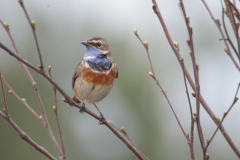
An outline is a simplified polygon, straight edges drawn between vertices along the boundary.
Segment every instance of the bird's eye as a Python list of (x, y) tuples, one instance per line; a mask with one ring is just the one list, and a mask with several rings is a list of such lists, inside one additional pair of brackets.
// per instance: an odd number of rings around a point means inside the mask
[(101, 46), (101, 43), (99, 42), (95, 44), (99, 47)]

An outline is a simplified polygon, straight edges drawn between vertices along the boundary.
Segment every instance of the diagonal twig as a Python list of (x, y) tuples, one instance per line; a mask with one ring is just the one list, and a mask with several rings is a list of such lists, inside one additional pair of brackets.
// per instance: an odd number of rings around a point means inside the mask
[[(227, 38), (225, 36), (221, 27), (220, 21), (219, 19), (215, 19), (210, 9), (205, 1), (206, 0), (202, 0), (202, 1), (210, 15), (216, 25), (217, 25), (218, 29), (219, 30), (221, 35), (226, 47), (226, 49), (225, 49), (228, 55), (231, 59), (238, 70), (240, 73), (240, 67), (239, 65), (234, 58), (232, 54), (228, 43), (226, 42), (228, 41), (236, 54), (237, 54), (237, 51), (231, 41), (229, 37), (228, 39), (228, 36), (226, 30), (225, 31)], [(222, 10), (223, 14), (222, 12), (223, 25), (225, 25), (224, 20), (224, 9), (222, 6), (223, 12)]]
[(238, 92), (240, 88), (240, 84), (239, 82), (238, 86), (234, 99), (231, 105), (228, 110), (228, 111), (223, 114), (223, 117), (216, 129), (214, 133), (210, 139), (210, 140), (207, 141), (207, 145), (206, 145), (205, 149), (206, 151), (208, 147), (212, 141), (218, 130), (220, 125), (221, 125), (224, 120), (234, 105), (235, 105), (239, 98), (237, 96)]
[(146, 51), (148, 58), (151, 69), (151, 72), (149, 74), (155, 81), (163, 94), (169, 105), (178, 123), (178, 124), (180, 127), (184, 135), (188, 142), (188, 137), (183, 128), (173, 108), (167, 95), (165, 91), (164, 91), (156, 77), (153, 69), (151, 60), (148, 48), (148, 43), (145, 41), (144, 43), (141, 39), (138, 34), (136, 29), (134, 29), (134, 33), (136, 36), (140, 41), (144, 47)]
[(23, 0), (18, 0), (19, 3), (23, 9), (29, 23), (31, 27), (33, 34), (35, 42), (37, 49), (40, 62), (40, 66), (39, 67), (41, 70), (41, 72), (44, 72), (44, 68), (43, 64), (42, 57), (40, 50), (40, 49), (37, 38), (35, 26), (36, 26), (35, 22), (30, 20), (30, 18), (28, 14), (24, 5)]
[[(30, 80), (35, 92), (36, 97), (40, 108), (42, 113), (42, 118), (41, 118), (43, 121), (47, 131), (54, 145), (60, 154), (61, 154), (61, 150), (54, 136), (49, 123), (45, 112), (41, 98), (39, 93), (37, 87), (36, 83), (33, 78), (26, 66), (21, 61), (21, 64)], [(10, 29), (8, 23), (6, 23), (4, 24), (0, 18), (0, 24), (3, 26), (7, 33), (11, 41), (15, 51), (18, 56), (19, 56), (19, 52), (18, 51), (15, 43), (11, 34)], [(33, 108), (32, 110), (30, 106), (26, 107), (33, 113)], [(29, 21), (29, 18), (27, 12), (25, 12), (28, 18)], [(21, 1), (18, 2), (23, 5), (23, 2)], [(35, 38), (37, 44), (37, 40), (35, 36)], [(39, 50), (39, 53), (41, 56), (40, 52)], [(40, 67), (40, 69), (44, 69), (42, 68)], [(24, 6), (23, 7), (25, 10)], [(35, 32), (34, 33), (35, 35)], [(38, 44), (37, 45), (38, 47)]]
[[(156, 0), (152, 0), (153, 4), (153, 7), (152, 7), (160, 22), (164, 31), (165, 35), (166, 36), (169, 43), (179, 62), (180, 63), (182, 58), (180, 54), (178, 49), (175, 46), (170, 35), (166, 25), (163, 18), (161, 14), (158, 6)], [(221, 132), (225, 138), (228, 143), (231, 147), (237, 156), (240, 158), (240, 152), (236, 146), (233, 142), (223, 126), (222, 124), (219, 128), (221, 131)], [(217, 126), (219, 123), (218, 119), (217, 118), (212, 111), (206, 102), (203, 98), (201, 94), (200, 95), (200, 102), (206, 111), (212, 119)], [(195, 93), (196, 91), (196, 87), (186, 67), (182, 66), (181, 67), (182, 69), (185, 74), (188, 81), (194, 91)]]
[[(1, 48), (8, 53), (8, 54), (32, 69), (36, 72), (43, 76), (46, 80), (50, 82), (59, 92), (63, 95), (67, 102), (76, 107), (80, 109), (81, 109), (81, 105), (80, 105), (67, 95), (59, 85), (48, 76), (45, 72), (41, 72), (41, 70), (31, 64), (19, 56), (15, 54), (8, 48), (3, 44), (0, 41), (0, 48)], [(113, 126), (106, 121), (104, 121), (104, 124), (124, 143), (139, 159), (144, 160), (144, 157), (135, 149), (133, 145), (126, 140)], [(84, 112), (85, 112), (94, 118), (98, 120), (101, 120), (101, 117), (97, 115), (91, 111), (86, 108), (85, 107)]]
[(2, 117), (14, 128), (21, 138), (32, 146), (37, 150), (43, 154), (44, 155), (51, 160), (58, 160), (50, 154), (46, 149), (39, 145), (34, 141), (23, 131), (22, 131), (10, 117), (10, 116), (5, 115), (4, 113), (0, 111), (0, 116)]

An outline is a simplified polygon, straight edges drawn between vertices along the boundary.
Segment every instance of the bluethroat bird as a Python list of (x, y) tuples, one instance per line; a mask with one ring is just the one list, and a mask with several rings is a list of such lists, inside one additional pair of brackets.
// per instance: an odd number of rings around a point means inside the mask
[[(92, 104), (92, 102), (95, 106), (95, 103), (100, 101), (106, 97), (109, 93), (113, 85), (114, 81), (118, 76), (118, 69), (116, 64), (113, 60), (110, 49), (105, 39), (96, 37), (90, 39), (85, 42), (80, 42), (87, 47), (86, 53), (83, 59), (79, 64), (76, 69), (72, 78), (72, 87), (74, 91), (75, 95), (72, 100), (82, 104), (82, 108), (87, 104)], [(98, 108), (96, 107), (101, 115), (102, 115)]]

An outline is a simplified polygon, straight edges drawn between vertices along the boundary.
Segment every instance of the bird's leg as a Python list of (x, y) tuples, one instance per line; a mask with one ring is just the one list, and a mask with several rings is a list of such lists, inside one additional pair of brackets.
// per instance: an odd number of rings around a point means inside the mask
[(99, 123), (100, 125), (105, 123), (105, 118), (101, 112), (98, 108), (95, 103), (93, 103), (96, 108), (100, 114), (100, 118)]
[(81, 102), (81, 107), (79, 111), (80, 113), (84, 113), (85, 109), (85, 104), (82, 100)]

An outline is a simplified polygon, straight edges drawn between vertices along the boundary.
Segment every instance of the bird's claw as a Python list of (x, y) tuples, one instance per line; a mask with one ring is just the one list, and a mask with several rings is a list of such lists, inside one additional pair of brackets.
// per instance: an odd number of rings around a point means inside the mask
[(99, 121), (99, 125), (105, 124), (105, 118), (101, 113)]
[(80, 113), (84, 113), (85, 111), (85, 104), (82, 100), (81, 102), (81, 107), (79, 111)]

